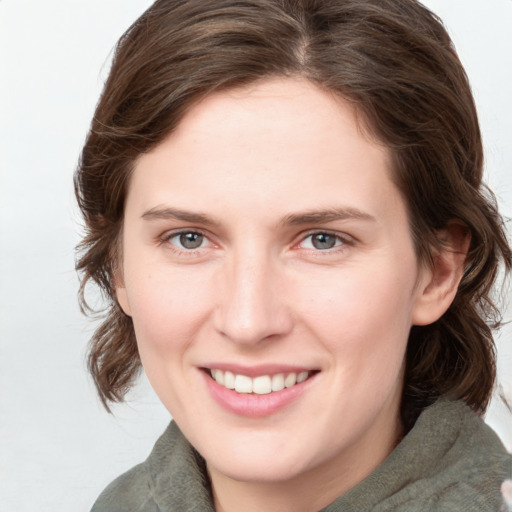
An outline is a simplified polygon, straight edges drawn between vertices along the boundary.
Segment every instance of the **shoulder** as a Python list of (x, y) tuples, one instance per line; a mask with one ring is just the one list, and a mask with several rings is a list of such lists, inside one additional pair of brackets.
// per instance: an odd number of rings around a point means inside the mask
[(189, 511), (204, 512), (213, 511), (210, 488), (204, 461), (185, 438), (175, 423), (172, 422), (156, 443), (151, 453), (145, 462), (136, 466), (113, 481), (101, 494), (90, 512), (150, 512), (171, 511), (176, 512)]
[(100, 494), (93, 507), (91, 512), (158, 512), (158, 507), (153, 499), (145, 469), (144, 464), (139, 464), (120, 476), (107, 486), (105, 490)]
[(172, 422), (156, 442), (149, 457), (142, 463), (135, 466), (118, 477), (105, 488), (94, 504), (90, 512), (159, 512), (159, 508), (155, 499), (151, 475), (151, 467), (156, 456), (160, 458), (161, 454), (172, 454), (179, 431)]
[(500, 510), (502, 505), (501, 487), (503, 482), (512, 476), (512, 455), (508, 453), (497, 435), (482, 419), (463, 403), (459, 402), (448, 402), (440, 405), (446, 409), (443, 414), (459, 425), (458, 434), (450, 448), (441, 459), (441, 464), (437, 477), (446, 483), (444, 488), (440, 490), (436, 498), (438, 510), (458, 510), (483, 512)]
[(500, 488), (504, 480), (512, 475), (512, 457), (505, 449), (499, 438), (489, 426), (467, 406), (461, 402), (441, 401), (423, 412), (405, 444), (407, 448), (416, 454), (412, 461), (423, 468), (416, 481), (410, 483), (403, 496), (408, 495), (409, 506), (417, 504), (420, 510), (463, 512), (474, 512), (499, 511), (502, 503)]
[(501, 485), (512, 473), (512, 459), (495, 433), (471, 409), (461, 402), (442, 400), (424, 410), (410, 431), (381, 465), (363, 481), (326, 508), (324, 512), (359, 512), (363, 511), (382, 512), (498, 512), (502, 506)]

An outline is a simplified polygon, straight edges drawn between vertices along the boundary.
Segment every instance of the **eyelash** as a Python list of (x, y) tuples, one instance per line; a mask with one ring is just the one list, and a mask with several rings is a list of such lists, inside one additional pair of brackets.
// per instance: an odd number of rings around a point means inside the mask
[[(335, 238), (336, 242), (335, 247), (323, 249), (311, 248), (304, 249), (316, 255), (326, 255), (344, 250), (348, 246), (352, 246), (355, 242), (353, 238), (347, 235), (343, 236), (335, 232), (327, 230), (315, 230), (302, 234), (298, 243), (294, 244), (295, 247), (303, 243), (308, 239), (316, 235), (326, 235)], [(211, 244), (208, 236), (202, 231), (194, 229), (182, 230), (165, 233), (159, 240), (161, 244), (168, 244), (171, 248), (171, 250), (179, 254), (183, 254), (189, 256), (197, 256), (200, 254), (199, 250), (204, 248), (201, 247), (189, 249), (180, 247), (176, 244), (170, 241), (183, 235), (198, 235), (202, 237)]]
[(348, 246), (352, 246), (355, 242), (353, 238), (348, 235), (342, 235), (339, 233), (327, 230), (314, 230), (304, 234), (301, 238), (299, 244), (303, 243), (308, 239), (313, 237), (316, 235), (326, 235), (330, 237), (334, 237), (337, 245), (331, 248), (321, 249), (314, 248), (306, 249), (315, 253), (315, 255), (328, 255), (334, 252), (343, 251)]
[(196, 229), (190, 229), (188, 230), (182, 230), (170, 232), (165, 233), (160, 239), (160, 244), (168, 244), (171, 248), (171, 250), (179, 254), (185, 254), (188, 256), (200, 255), (198, 249), (201, 249), (202, 247), (196, 249), (192, 249), (182, 248), (175, 244), (170, 241), (173, 239), (179, 237), (183, 235), (188, 235), (190, 234), (202, 236), (205, 240), (210, 241), (207, 235), (201, 231)]

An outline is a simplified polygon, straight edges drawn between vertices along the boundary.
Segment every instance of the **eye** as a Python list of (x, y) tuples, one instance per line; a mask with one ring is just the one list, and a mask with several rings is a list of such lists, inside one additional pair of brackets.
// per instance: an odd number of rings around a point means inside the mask
[(168, 241), (179, 249), (192, 250), (200, 248), (206, 245), (207, 241), (206, 237), (200, 233), (192, 231), (187, 232), (182, 232), (173, 234), (167, 237)]
[(318, 250), (329, 250), (347, 243), (346, 240), (339, 236), (332, 233), (326, 232), (317, 232), (309, 234), (307, 237), (305, 237), (301, 243), (302, 248)]

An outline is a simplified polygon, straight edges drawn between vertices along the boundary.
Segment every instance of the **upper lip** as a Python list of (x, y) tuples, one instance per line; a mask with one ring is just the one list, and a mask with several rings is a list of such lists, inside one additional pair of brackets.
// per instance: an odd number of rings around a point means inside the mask
[(216, 369), (224, 371), (229, 371), (237, 375), (244, 375), (252, 378), (263, 375), (273, 375), (282, 373), (286, 374), (293, 373), (300, 373), (306, 371), (310, 372), (316, 370), (315, 368), (303, 366), (284, 364), (262, 364), (249, 366), (245, 365), (228, 363), (214, 363), (216, 362), (206, 364), (201, 367), (211, 370)]

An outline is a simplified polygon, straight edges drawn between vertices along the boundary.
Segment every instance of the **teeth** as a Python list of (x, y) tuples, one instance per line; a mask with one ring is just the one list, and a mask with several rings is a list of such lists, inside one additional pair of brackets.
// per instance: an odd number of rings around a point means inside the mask
[(297, 375), (297, 383), (300, 383), (306, 380), (308, 376), (308, 372), (306, 371), (302, 372)]
[(212, 372), (213, 376), (212, 374), (213, 377), (219, 384), (224, 385), (224, 373), (220, 370), (213, 370)]
[(285, 379), (285, 387), (287, 388), (291, 387), (296, 384), (296, 373), (291, 373), (287, 375)]
[(272, 391), (271, 382), (271, 377), (267, 375), (263, 376), (256, 377), (253, 381), (252, 389), (254, 393), (259, 394), (267, 394)]
[(213, 379), (219, 384), (229, 389), (234, 389), (237, 393), (251, 394), (249, 393), (260, 394), (267, 394), (289, 388), (304, 381), (310, 376), (310, 372), (304, 371), (297, 374), (294, 372), (287, 374), (264, 375), (253, 378), (243, 375), (236, 375), (231, 372), (217, 369), (212, 369), (210, 372)]
[(239, 393), (252, 393), (253, 389), (252, 390), (253, 386), (252, 380), (251, 378), (243, 375), (236, 375), (235, 380), (235, 391)]
[(284, 374), (277, 374), (272, 377), (272, 381), (271, 385), (272, 387), (272, 391), (279, 391), (285, 388), (285, 381)]
[[(224, 386), (229, 389), (235, 389), (235, 375), (232, 373), (228, 371), (227, 370), (224, 374)], [(219, 371), (220, 373), (220, 370), (216, 370)]]

